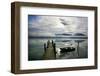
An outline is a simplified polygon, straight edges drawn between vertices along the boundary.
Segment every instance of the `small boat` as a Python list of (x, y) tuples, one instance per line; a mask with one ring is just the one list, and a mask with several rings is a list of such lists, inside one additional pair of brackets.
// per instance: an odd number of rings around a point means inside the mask
[(60, 48), (61, 51), (59, 52), (64, 53), (75, 51), (75, 47), (63, 47), (65, 48)]

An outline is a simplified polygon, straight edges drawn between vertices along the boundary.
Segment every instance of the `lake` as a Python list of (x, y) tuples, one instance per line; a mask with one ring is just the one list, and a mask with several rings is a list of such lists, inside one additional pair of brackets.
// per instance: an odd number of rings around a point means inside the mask
[[(88, 58), (88, 39), (85, 37), (81, 38), (83, 37), (79, 38), (81, 37), (75, 37), (77, 38), (73, 37), (49, 37), (51, 38), (47, 37), (42, 38), (44, 37), (32, 37), (34, 38), (29, 38), (28, 43), (28, 59), (29, 61), (36, 60), (43, 60), (43, 57), (42, 59), (44, 52), (44, 43), (47, 43), (48, 40), (52, 41), (53, 40), (56, 44), (56, 50), (57, 50), (64, 47), (70, 47), (71, 46), (76, 48), (75, 51), (73, 52), (62, 54), (58, 57), (55, 59), (73, 59), (84, 58)], [(78, 50), (79, 50), (79, 57), (77, 51)], [(77, 46), (78, 48), (77, 50)]]

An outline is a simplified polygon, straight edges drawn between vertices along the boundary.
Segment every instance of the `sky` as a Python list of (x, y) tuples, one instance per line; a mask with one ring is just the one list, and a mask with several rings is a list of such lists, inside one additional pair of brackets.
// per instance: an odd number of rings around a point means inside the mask
[(88, 18), (86, 17), (78, 17), (64, 16), (48, 16), (34, 15), (28, 15), (28, 30), (29, 36), (51, 36), (51, 37), (56, 35), (54, 34), (72, 33), (71, 34), (79, 33), (82, 33), (86, 35), (87, 35), (88, 27)]

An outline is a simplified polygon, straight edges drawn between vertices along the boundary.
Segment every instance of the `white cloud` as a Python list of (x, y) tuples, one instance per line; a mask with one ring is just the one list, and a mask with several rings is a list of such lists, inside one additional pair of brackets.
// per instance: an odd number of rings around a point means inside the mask
[[(36, 36), (55, 36), (56, 33), (63, 33), (74, 32), (72, 33), (80, 32), (84, 33), (84, 31), (86, 35), (87, 29), (87, 25), (88, 27), (87, 23), (88, 25), (87, 18), (85, 17), (64, 17), (50, 16), (39, 16), (39, 17), (34, 23), (34, 21), (29, 24), (29, 28), (30, 30), (30, 28), (33, 29), (33, 32), (31, 29), (31, 31), (29, 30), (29, 35)], [(35, 29), (39, 29), (36, 31), (34, 29)]]

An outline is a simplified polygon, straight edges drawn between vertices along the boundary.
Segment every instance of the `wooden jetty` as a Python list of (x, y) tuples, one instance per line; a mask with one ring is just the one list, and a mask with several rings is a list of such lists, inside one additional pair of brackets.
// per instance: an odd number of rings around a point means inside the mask
[(56, 59), (56, 45), (53, 41), (53, 39), (51, 43), (48, 39), (47, 44), (45, 42), (44, 47), (44, 52), (43, 59), (45, 60), (49, 60)]

